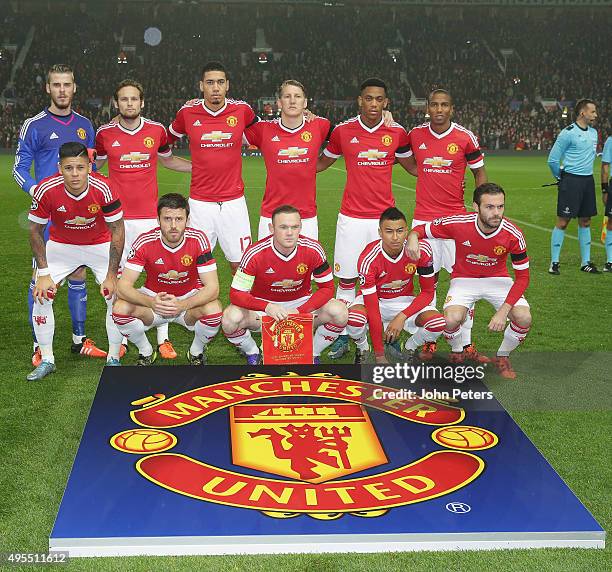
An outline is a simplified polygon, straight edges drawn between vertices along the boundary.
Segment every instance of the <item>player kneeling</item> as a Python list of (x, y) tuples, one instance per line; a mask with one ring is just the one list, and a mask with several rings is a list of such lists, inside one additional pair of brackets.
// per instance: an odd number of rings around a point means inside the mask
[[(144, 366), (151, 365), (157, 357), (145, 334), (146, 330), (173, 321), (195, 332), (194, 340), (186, 355), (191, 365), (204, 365), (206, 361), (205, 347), (220, 329), (222, 307), (218, 299), (219, 287), (215, 260), (212, 256), (209, 241), (204, 233), (186, 226), (190, 208), (187, 201), (181, 194), (171, 193), (160, 197), (157, 208), (159, 227), (140, 235), (134, 242), (118, 285), (118, 298), (113, 308), (113, 318), (122, 334), (138, 347), (139, 355), (137, 365)], [(137, 289), (133, 286), (144, 269), (147, 278), (143, 287)]]
[[(344, 304), (332, 298), (334, 292), (333, 277), (322, 246), (319, 242), (300, 235), (301, 221), (299, 212), (294, 206), (284, 205), (274, 210), (270, 227), (272, 234), (249, 247), (245, 252), (230, 289), (230, 304), (223, 313), (222, 328), (229, 341), (245, 354), (250, 366), (260, 363), (260, 351), (250, 332), (261, 330), (261, 317), (264, 313), (276, 320), (286, 319), (290, 314), (313, 313), (315, 333), (313, 343), (314, 363), (320, 363), (320, 353), (336, 339), (347, 323), (348, 311)], [(311, 284), (313, 277), (318, 286), (316, 292), (312, 293)]]
[[(525, 339), (531, 325), (531, 316), (529, 306), (523, 295), (529, 283), (529, 261), (526, 250), (526, 244), (522, 231), (503, 216), (505, 205), (505, 193), (501, 187), (493, 183), (486, 183), (474, 189), (473, 206), (476, 212), (440, 218), (426, 224), (415, 227), (408, 237), (407, 250), (412, 257), (419, 253), (419, 239), (424, 237), (450, 239), (455, 240), (456, 256), (444, 309), (447, 326), (444, 334), (452, 348), (451, 361), (460, 362), (463, 358), (460, 331), (460, 327), (466, 317), (468, 308), (480, 299), (485, 299), (495, 307), (496, 311), (488, 326), (490, 331), (504, 331), (504, 338), (499, 348), (495, 362), (499, 372), (503, 377), (514, 379), (516, 375), (507, 356)], [(510, 277), (506, 267), (509, 253), (515, 274), (515, 282)], [(506, 326), (507, 318), (511, 322)]]
[[(349, 309), (348, 333), (355, 340), (357, 347), (355, 363), (361, 363), (368, 348), (366, 321), (368, 323), (377, 363), (386, 363), (383, 342), (392, 343), (397, 340), (403, 329), (413, 334), (405, 345), (407, 357), (412, 358), (419, 347), (424, 346), (419, 358), (426, 360), (431, 359), (434, 354), (427, 349), (443, 332), (445, 325), (444, 317), (431, 304), (435, 291), (435, 277), (432, 250), (426, 241), (421, 241), (420, 256), (411, 259), (404, 250), (408, 227), (404, 214), (394, 206), (382, 212), (379, 223), (379, 234), (382, 239), (369, 243), (359, 257), (358, 268), (361, 291)], [(419, 275), (420, 293), (415, 298), (413, 281), (415, 274)]]
[[(70, 142), (62, 145), (59, 151), (59, 173), (43, 180), (33, 191), (33, 199), (29, 215), (30, 225), (30, 240), (37, 267), (36, 281), (33, 292), (34, 303), (32, 316), (34, 331), (41, 350), (42, 362), (26, 377), (30, 381), (39, 380), (56, 370), (53, 349), (55, 322), (52, 303), (59, 284), (81, 266), (87, 266), (92, 270), (100, 286), (100, 292), (107, 300), (107, 317), (106, 322), (109, 345), (107, 358), (111, 363), (118, 361), (122, 338), (111, 319), (112, 298), (116, 288), (119, 263), (124, 243), (124, 226), (122, 216), (121, 202), (105, 177), (91, 173), (92, 168), (87, 149), (82, 143)], [(49, 241), (44, 245), (44, 230), (48, 222), (52, 223)]]

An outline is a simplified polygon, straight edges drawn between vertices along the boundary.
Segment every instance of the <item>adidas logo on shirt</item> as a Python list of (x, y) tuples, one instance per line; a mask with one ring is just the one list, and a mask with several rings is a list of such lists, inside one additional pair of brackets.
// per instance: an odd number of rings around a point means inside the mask
[(201, 124), (200, 120), (196, 120), (193, 124), (193, 126), (201, 126)]
[(66, 212), (66, 209), (64, 205), (62, 205), (56, 210), (59, 212)]
[(271, 140), (271, 141), (278, 142), (280, 141), (280, 139), (276, 134)]
[(116, 140), (112, 143), (112, 147), (119, 147), (120, 145), (120, 143)]
[(159, 258), (155, 261), (155, 264), (162, 265), (164, 264), (164, 262), (162, 258), (161, 257)]
[(59, 137), (55, 132), (51, 132), (53, 133), (50, 136), (50, 140), (54, 139), (58, 139)]
[(469, 240), (466, 240), (466, 241), (461, 244), (465, 246), (471, 247), (471, 244)]
[(426, 150), (427, 148), (425, 144), (426, 143), (422, 143), (419, 147), (420, 150)]
[(350, 143), (359, 143), (359, 139), (357, 137), (353, 137), (350, 141)]
[(270, 267), (266, 270), (266, 272), (264, 273), (270, 274), (275, 273), (274, 269)]
[(386, 276), (387, 274), (386, 270), (385, 272), (384, 270), (382, 273), (381, 271), (380, 277)]

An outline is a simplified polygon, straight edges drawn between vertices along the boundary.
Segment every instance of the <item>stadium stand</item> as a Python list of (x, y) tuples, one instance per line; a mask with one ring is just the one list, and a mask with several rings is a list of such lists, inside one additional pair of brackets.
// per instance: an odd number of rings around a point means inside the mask
[[(147, 116), (168, 124), (184, 101), (198, 96), (199, 67), (206, 61), (219, 58), (231, 72), (231, 96), (249, 101), (260, 113), (282, 79), (293, 77), (306, 84), (312, 110), (337, 122), (355, 113), (354, 99), (360, 82), (367, 76), (382, 76), (391, 87), (390, 98), (395, 119), (409, 128), (425, 120), (422, 100), (433, 87), (449, 88), (455, 100), (457, 121), (477, 133), (484, 148), (492, 149), (549, 149), (558, 131), (571, 120), (572, 102), (581, 97), (592, 97), (600, 104), (598, 128), (602, 136), (611, 132), (612, 76), (605, 74), (608, 45), (609, 16), (600, 8), (584, 8), (580, 14), (590, 33), (550, 8), (483, 7), (442, 9), (423, 6), (382, 7), (365, 5), (338, 7), (292, 4), (227, 5), (185, 3), (181, 4), (128, 2), (109, 5), (105, 10), (90, 4), (26, 2), (11, 5), (14, 11), (4, 17), (0, 64), (0, 147), (14, 148), (22, 120), (43, 108), (48, 100), (44, 88), (46, 67), (60, 61), (73, 64), (79, 88), (74, 104), (98, 126), (114, 115), (110, 102), (114, 85), (129, 76), (145, 84)], [(153, 25), (163, 32), (159, 46), (147, 46), (143, 40), (144, 29)], [(494, 30), (487, 24), (494, 15), (497, 23)], [(551, 101), (552, 112), (542, 105)], [(29, 29), (34, 37), (28, 46)], [(22, 65), (14, 64), (24, 54)], [(561, 114), (566, 106), (570, 116)]]

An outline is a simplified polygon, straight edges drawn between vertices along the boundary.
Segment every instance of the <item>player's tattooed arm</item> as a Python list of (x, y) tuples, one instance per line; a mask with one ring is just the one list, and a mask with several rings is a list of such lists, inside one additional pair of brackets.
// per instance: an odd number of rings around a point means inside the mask
[(111, 241), (109, 247), (109, 260), (107, 274), (105, 279), (100, 286), (100, 292), (102, 296), (108, 299), (112, 297), (117, 292), (117, 275), (124, 245), (125, 234), (124, 223), (122, 218), (112, 222), (106, 222), (111, 234)]
[(418, 173), (416, 161), (413, 154), (409, 157), (397, 157), (396, 160), (407, 172), (416, 177)]
[(30, 222), (30, 242), (32, 250), (38, 269), (36, 283), (33, 292), (34, 299), (42, 303), (44, 299), (51, 299), (56, 292), (57, 288), (49, 273), (46, 256), (46, 248), (44, 240), (44, 232), (45, 226), (34, 222)]
[(477, 168), (472, 170), (472, 175), (473, 173), (475, 183), (475, 187), (477, 187), (488, 182), (488, 179), (485, 168), (484, 166)]

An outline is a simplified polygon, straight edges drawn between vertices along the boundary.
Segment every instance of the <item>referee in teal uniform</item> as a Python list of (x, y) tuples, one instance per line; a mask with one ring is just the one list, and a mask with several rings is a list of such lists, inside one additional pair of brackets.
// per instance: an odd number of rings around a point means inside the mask
[(590, 220), (597, 214), (593, 168), (598, 140), (598, 133), (592, 126), (597, 117), (596, 103), (589, 99), (580, 99), (575, 106), (575, 122), (561, 131), (557, 138), (548, 158), (548, 164), (553, 174), (558, 180), (557, 221), (552, 233), (551, 244), (551, 264), (548, 272), (555, 275), (560, 274), (559, 265), (560, 254), (567, 226), (572, 218), (578, 218), (578, 237), (580, 246), (581, 262), (580, 270), (589, 273), (600, 273), (590, 259), (591, 239)]

